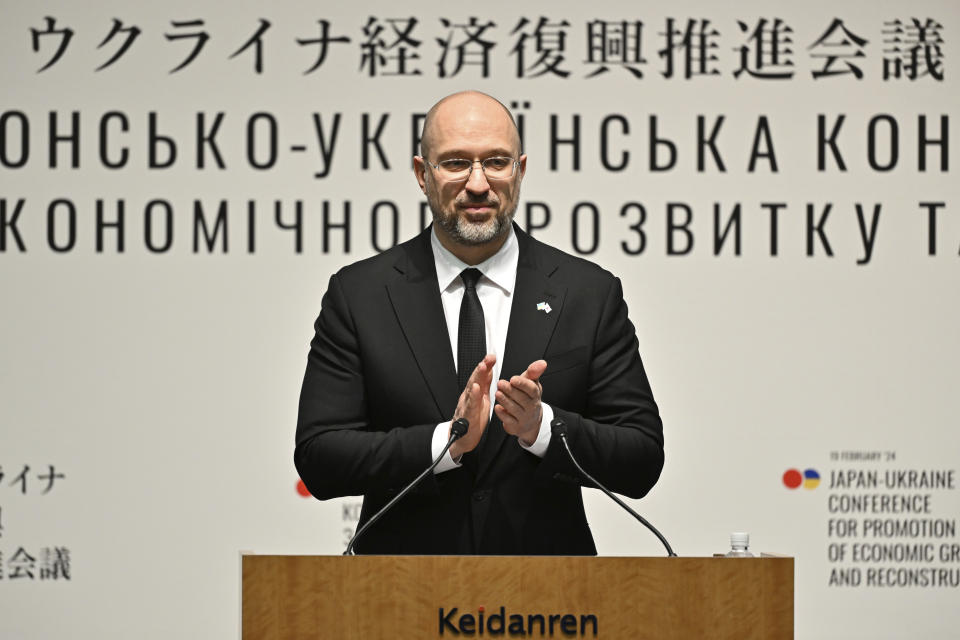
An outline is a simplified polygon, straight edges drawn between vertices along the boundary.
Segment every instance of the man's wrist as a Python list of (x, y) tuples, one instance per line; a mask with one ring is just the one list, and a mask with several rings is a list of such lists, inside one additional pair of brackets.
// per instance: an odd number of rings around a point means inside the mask
[(551, 406), (545, 403), (541, 403), (541, 416), (539, 429), (535, 440), (529, 445), (525, 444), (523, 438), (518, 438), (519, 445), (525, 450), (542, 459), (545, 455), (551, 439), (551, 435), (550, 422), (553, 420), (554, 414)]
[(543, 404), (541, 403), (538, 408), (539, 410), (539, 414), (531, 429), (527, 431), (521, 436), (517, 437), (521, 444), (521, 445), (527, 448), (531, 447), (536, 441), (542, 427), (543, 411)]
[[(445, 422), (437, 425), (434, 431), (431, 443), (431, 459), (435, 459), (445, 447), (449, 437), (451, 422)], [(456, 444), (456, 441), (441, 459), (434, 471), (435, 474), (454, 469), (460, 466), (459, 462), (451, 455), (453, 448)]]

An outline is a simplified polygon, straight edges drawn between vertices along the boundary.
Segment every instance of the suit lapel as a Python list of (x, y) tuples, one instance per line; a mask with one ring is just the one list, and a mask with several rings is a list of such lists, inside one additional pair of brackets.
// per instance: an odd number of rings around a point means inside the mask
[[(457, 389), (457, 377), (441, 300), (429, 235), (433, 227), (429, 227), (409, 245), (405, 254), (393, 267), (402, 275), (386, 286), (399, 324), (430, 390), (441, 420), (452, 417), (461, 389)], [(514, 225), (519, 251), (517, 273), (500, 378), (506, 379), (522, 373), (530, 363), (543, 357), (562, 311), (565, 289), (552, 282), (549, 277), (558, 266), (538, 247), (538, 243)], [(477, 480), (487, 471), (508, 439), (500, 421), (494, 414), (478, 450)], [(540, 303), (547, 303), (551, 310), (537, 309)]]
[(453, 415), (460, 392), (457, 388), (457, 378), (449, 339), (443, 339), (448, 335), (430, 242), (431, 227), (429, 227), (409, 245), (405, 256), (398, 261), (394, 268), (405, 276), (387, 285), (388, 291), (397, 319), (433, 397), (440, 416), (439, 420), (447, 419)]
[[(543, 357), (562, 310), (565, 290), (548, 279), (558, 265), (547, 260), (547, 256), (538, 249), (536, 242), (514, 225), (519, 245), (519, 258), (505, 349), (500, 378), (505, 379), (522, 374), (529, 364)], [(478, 478), (485, 473), (508, 439), (500, 421), (494, 414), (485, 437), (480, 445), (478, 472)], [(541, 303), (549, 304), (550, 312), (537, 308)]]

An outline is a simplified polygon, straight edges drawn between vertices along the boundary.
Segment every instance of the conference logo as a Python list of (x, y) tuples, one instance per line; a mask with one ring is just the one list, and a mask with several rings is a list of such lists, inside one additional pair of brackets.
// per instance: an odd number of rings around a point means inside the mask
[(818, 487), (820, 483), (820, 475), (817, 470), (810, 468), (806, 469), (801, 473), (799, 470), (791, 468), (784, 472), (782, 479), (783, 484), (789, 489), (793, 490), (802, 486), (805, 489), (812, 490)]
[(306, 486), (302, 479), (298, 479), (296, 486), (296, 491), (298, 495), (302, 497), (307, 498), (311, 497), (311, 494), (309, 490)]

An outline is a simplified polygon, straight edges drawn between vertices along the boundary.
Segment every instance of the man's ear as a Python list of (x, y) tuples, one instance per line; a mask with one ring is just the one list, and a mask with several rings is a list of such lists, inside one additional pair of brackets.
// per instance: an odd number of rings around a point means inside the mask
[(426, 182), (426, 166), (422, 157), (418, 156), (413, 156), (413, 169), (417, 180), (422, 192), (426, 193), (425, 180)]

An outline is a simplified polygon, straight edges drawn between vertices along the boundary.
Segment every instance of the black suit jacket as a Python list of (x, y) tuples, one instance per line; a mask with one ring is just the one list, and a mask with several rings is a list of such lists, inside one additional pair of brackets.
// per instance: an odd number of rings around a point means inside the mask
[[(452, 418), (460, 392), (442, 307), (428, 228), (420, 235), (377, 256), (352, 264), (331, 277), (316, 324), (301, 392), (294, 459), (302, 480), (317, 499), (364, 494), (361, 525), (430, 463), (431, 437), (437, 424)], [(534, 239), (514, 226), (520, 251), (501, 378), (521, 374), (531, 362), (543, 357), (549, 365), (541, 380), (544, 399), (569, 426), (568, 442), (584, 468), (613, 491), (635, 498), (643, 497), (658, 479), (663, 463), (662, 424), (640, 359), (634, 326), (629, 322), (619, 280), (593, 263), (565, 254)], [(481, 444), (460, 468), (429, 477), (357, 541), (358, 552), (392, 554), (596, 554), (583, 509), (579, 475), (555, 438), (543, 459), (524, 450), (493, 415)], [(551, 313), (536, 309), (539, 302), (549, 302)]]

